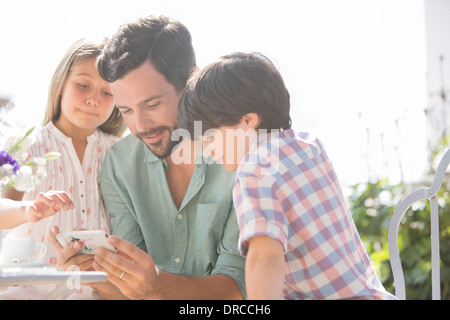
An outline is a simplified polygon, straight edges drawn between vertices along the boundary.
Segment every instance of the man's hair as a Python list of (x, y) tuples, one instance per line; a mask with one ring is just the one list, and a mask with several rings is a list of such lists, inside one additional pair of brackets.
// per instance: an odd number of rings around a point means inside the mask
[(182, 92), (192, 70), (196, 65), (195, 53), (192, 44), (191, 36), (187, 28), (180, 22), (164, 16), (157, 17), (153, 16), (148, 16), (122, 25), (116, 33), (110, 39), (107, 43), (98, 61), (97, 67), (100, 75), (105, 81), (111, 83), (123, 77), (130, 72), (138, 68), (145, 62), (150, 61), (158, 71), (165, 76), (168, 82), (175, 86), (178, 92)]
[(216, 62), (210, 64), (196, 74), (188, 83), (185, 91), (180, 100), (178, 112), (178, 118), (179, 126), (188, 130), (192, 136), (194, 132), (194, 121), (202, 120), (202, 135), (206, 130), (225, 126), (232, 126), (238, 124), (244, 114), (257, 113), (261, 119), (258, 129), (287, 129), (291, 128), (290, 109), (290, 100), (289, 93), (279, 72), (268, 58), (259, 53), (234, 53), (222, 57)]

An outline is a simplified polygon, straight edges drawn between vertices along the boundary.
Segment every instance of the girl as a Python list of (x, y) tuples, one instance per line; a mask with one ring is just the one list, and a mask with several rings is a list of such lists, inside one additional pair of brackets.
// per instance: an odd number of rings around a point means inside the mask
[[(99, 177), (103, 159), (109, 149), (119, 138), (126, 128), (120, 113), (115, 107), (109, 84), (100, 77), (96, 69), (96, 58), (100, 55), (105, 41), (93, 42), (82, 39), (72, 45), (56, 69), (50, 84), (48, 100), (43, 126), (37, 134), (35, 143), (29, 148), (28, 153), (32, 156), (41, 156), (50, 151), (56, 151), (61, 154), (60, 158), (46, 163), (47, 177), (40, 190), (24, 193), (11, 189), (3, 195), (15, 201), (35, 199), (40, 191), (57, 190), (65, 190), (73, 200), (74, 209), (57, 213), (51, 217), (35, 223), (25, 223), (9, 232), (7, 236), (18, 237), (32, 237), (37, 241), (46, 243), (48, 250), (42, 262), (54, 265), (58, 265), (58, 250), (50, 245), (48, 235), (52, 225), (58, 225), (60, 231), (100, 229), (109, 232), (109, 219), (100, 195), (99, 184)], [(32, 286), (15, 290), (15, 295), (8, 295), (7, 298), (42, 298), (52, 290), (55, 286)], [(83, 287), (77, 292), (78, 298), (91, 298), (92, 293), (89, 287)]]

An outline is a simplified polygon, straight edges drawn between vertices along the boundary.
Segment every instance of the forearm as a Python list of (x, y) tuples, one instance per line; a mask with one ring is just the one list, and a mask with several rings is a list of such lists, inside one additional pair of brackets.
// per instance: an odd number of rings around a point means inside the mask
[(159, 299), (182, 300), (186, 299), (191, 300), (239, 300), (243, 299), (242, 295), (234, 279), (226, 275), (212, 275), (197, 277), (192, 277), (170, 273), (163, 271), (158, 271), (158, 285), (154, 291), (156, 294), (148, 298), (153, 299)]
[(103, 299), (108, 300), (128, 300), (128, 299), (115, 285), (110, 282), (100, 282), (96, 283), (90, 283), (84, 284), (90, 286), (100, 294)]
[[(93, 266), (95, 270), (106, 272), (110, 282), (120, 289), (121, 293), (131, 299), (143, 299), (154, 300), (163, 299), (176, 300), (185, 299), (189, 300), (194, 299), (243, 299), (238, 286), (233, 278), (223, 274), (195, 277), (191, 277), (167, 272), (158, 269), (155, 265), (151, 256), (131, 243), (115, 236), (109, 236), (107, 240), (109, 244), (116, 248), (118, 252), (112, 252), (106, 249), (100, 247), (96, 249), (95, 253)], [(108, 292), (102, 288), (97, 288), (106, 299)]]
[[(173, 274), (162, 271), (159, 274), (159, 282), (161, 285), (153, 290), (154, 294), (148, 297), (149, 300), (238, 300), (243, 298), (238, 287), (232, 278), (224, 275), (217, 275), (198, 277), (191, 277)], [(109, 282), (96, 283), (88, 284), (96, 290), (105, 300), (110, 300), (129, 299), (115, 286)]]
[(247, 295), (249, 300), (261, 299), (268, 300), (277, 300), (281, 299), (285, 275), (285, 263), (283, 247), (278, 241), (266, 236), (251, 238), (246, 263), (246, 272), (245, 277), (246, 281)]
[(9, 229), (14, 228), (26, 222), (25, 214), (26, 208), (30, 205), (32, 205), (32, 201), (16, 201), (9, 199), (2, 198), (0, 202), (0, 229)]
[(277, 300), (281, 299), (284, 280), (284, 263), (275, 263), (272, 261), (267, 261), (261, 260), (255, 264), (250, 268), (246, 268), (246, 284), (248, 299), (251, 300), (257, 300), (261, 299), (266, 300)]

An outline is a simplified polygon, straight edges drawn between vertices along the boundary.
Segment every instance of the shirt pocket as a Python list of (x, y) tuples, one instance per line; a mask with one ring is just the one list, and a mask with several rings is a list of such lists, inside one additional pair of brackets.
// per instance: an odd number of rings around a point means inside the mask
[(209, 203), (205, 204), (197, 204), (197, 222), (195, 227), (196, 229), (196, 235), (199, 236), (200, 244), (204, 246), (209, 244), (214, 245), (214, 250), (222, 239), (226, 224), (230, 211), (228, 208), (228, 206), (222, 203)]

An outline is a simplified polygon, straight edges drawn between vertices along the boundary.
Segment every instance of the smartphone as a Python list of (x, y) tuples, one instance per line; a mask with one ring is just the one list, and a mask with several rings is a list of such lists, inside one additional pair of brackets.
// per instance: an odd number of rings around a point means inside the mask
[(56, 238), (60, 244), (64, 247), (70, 245), (75, 242), (79, 242), (84, 246), (77, 252), (80, 254), (94, 254), (97, 247), (102, 247), (114, 252), (118, 250), (112, 246), (107, 242), (108, 234), (101, 230), (84, 230), (82, 231), (70, 231), (58, 233), (56, 236)]

